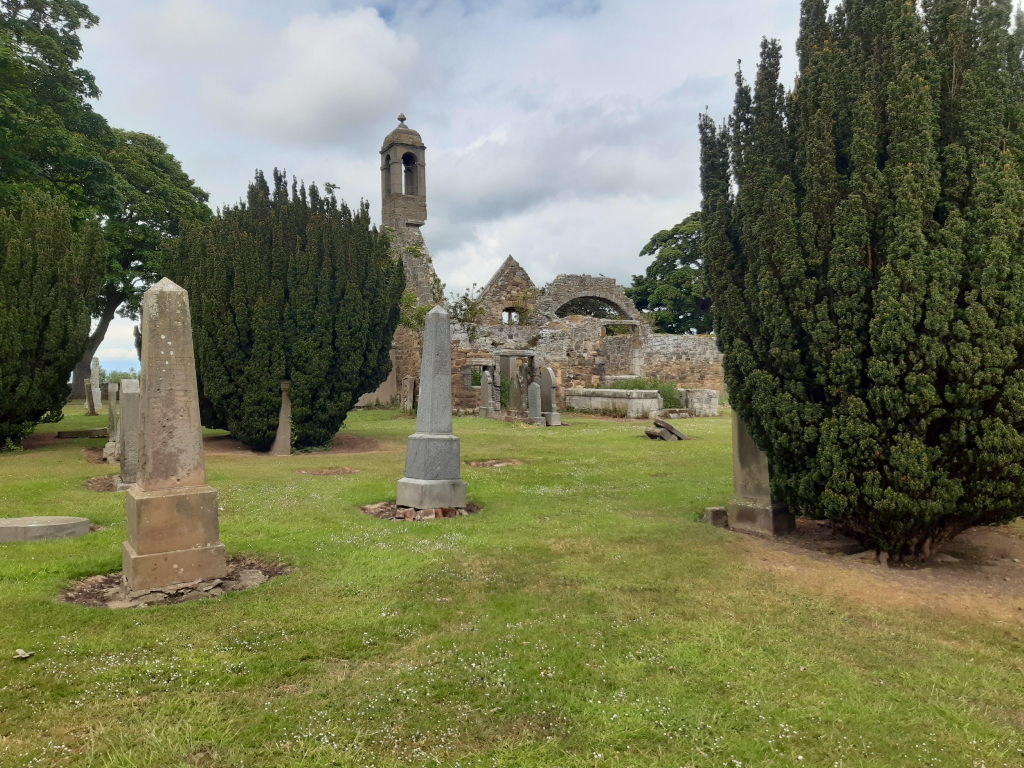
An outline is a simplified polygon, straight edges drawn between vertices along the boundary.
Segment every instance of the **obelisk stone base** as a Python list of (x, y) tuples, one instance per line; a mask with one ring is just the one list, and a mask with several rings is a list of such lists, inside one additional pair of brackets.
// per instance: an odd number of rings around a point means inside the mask
[(223, 577), (227, 573), (224, 549), (219, 540), (217, 491), (208, 486), (190, 487), (145, 491), (133, 484), (126, 492), (126, 506), (129, 540), (123, 544), (124, 572), (132, 589), (136, 590), (173, 583)]
[(426, 480), (404, 477), (398, 481), (397, 494), (397, 506), (418, 509), (457, 508), (465, 508), (467, 504), (467, 485), (460, 479)]
[(417, 478), (427, 480), (441, 480), (460, 479), (461, 474), (460, 442), (458, 437), (452, 434), (415, 433), (407, 439), (407, 448), (405, 474), (405, 478)]
[(224, 545), (219, 543), (209, 546), (176, 551), (166, 551), (145, 555), (137, 554), (129, 542), (122, 542), (122, 557), (123, 573), (131, 590), (136, 591), (155, 588), (172, 584), (227, 577), (227, 571)]
[(758, 499), (734, 499), (727, 504), (727, 518), (729, 527), (735, 530), (751, 533), (776, 536), (789, 534), (796, 530), (795, 516), (788, 511), (788, 505), (768, 502)]

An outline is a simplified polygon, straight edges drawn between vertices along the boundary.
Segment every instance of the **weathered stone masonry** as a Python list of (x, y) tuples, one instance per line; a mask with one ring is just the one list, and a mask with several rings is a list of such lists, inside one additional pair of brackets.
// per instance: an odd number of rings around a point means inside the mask
[[(476, 412), (480, 402), (479, 386), (472, 386), (474, 371), (498, 364), (497, 355), (502, 350), (529, 350), (537, 374), (545, 365), (556, 371), (558, 407), (565, 408), (565, 389), (596, 386), (606, 376), (654, 376), (677, 382), (680, 387), (725, 390), (721, 358), (713, 336), (687, 336), (653, 333), (622, 288), (612, 278), (562, 274), (540, 289), (510, 255), (479, 293), (484, 316), (473, 329), (452, 322), (452, 408)], [(408, 289), (415, 293), (420, 304), (432, 304), (438, 280), (420, 230), (427, 217), (425, 186), (425, 146), (419, 134), (406, 126), (404, 116), (399, 115), (400, 125), (387, 136), (381, 149), (382, 222), (395, 233), (395, 253), (403, 259)], [(394, 374), (379, 392), (365, 396), (361, 403), (385, 402), (402, 390), (403, 379), (419, 377), (422, 351), (421, 333), (402, 328), (395, 335), (393, 350)], [(579, 298), (597, 299), (619, 316), (611, 320), (580, 316), (558, 317), (558, 312), (568, 303)], [(615, 326), (616, 334), (608, 335), (608, 326)]]

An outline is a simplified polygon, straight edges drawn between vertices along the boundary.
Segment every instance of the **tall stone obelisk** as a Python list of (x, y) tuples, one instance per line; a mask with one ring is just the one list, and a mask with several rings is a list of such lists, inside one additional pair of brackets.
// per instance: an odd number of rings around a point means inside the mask
[(165, 277), (144, 294), (139, 417), (139, 462), (136, 484), (127, 490), (126, 503), (129, 540), (123, 544), (123, 568), (130, 590), (150, 589), (175, 583), (226, 576), (225, 550), (219, 539), (217, 491), (207, 486), (188, 298), (186, 291)]
[(451, 360), (451, 333), (449, 315), (438, 305), (426, 315), (421, 366), (419, 400), (415, 433), (408, 438), (405, 474), (398, 482), (397, 505), (416, 509), (461, 508), (466, 506), (467, 496), (466, 485), (461, 479), (460, 441), (452, 432)]

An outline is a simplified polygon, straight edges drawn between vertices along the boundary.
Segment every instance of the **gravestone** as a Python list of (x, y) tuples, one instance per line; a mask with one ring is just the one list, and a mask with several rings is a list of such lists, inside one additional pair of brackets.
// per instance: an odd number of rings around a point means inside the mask
[(103, 458), (105, 462), (110, 464), (117, 463), (118, 459), (117, 426), (117, 420), (119, 385), (115, 382), (110, 382), (108, 386), (108, 441), (103, 450)]
[(481, 374), (479, 414), (480, 418), (486, 418), (492, 415), (492, 402), (493, 386), (490, 371), (484, 370)]
[(541, 410), (542, 414), (545, 418), (547, 426), (551, 427), (556, 426), (561, 426), (560, 415), (557, 408), (557, 382), (555, 373), (551, 367), (544, 367), (541, 371)]
[(779, 535), (790, 533), (795, 530), (795, 519), (785, 504), (773, 503), (771, 499), (767, 455), (756, 446), (735, 410), (732, 416), (734, 490), (735, 497), (727, 506), (728, 525), (734, 529), (753, 533)]
[(401, 395), (401, 407), (404, 412), (411, 412), (414, 410), (415, 402), (415, 392), (416, 378), (409, 376), (403, 377)]
[(136, 483), (126, 491), (126, 506), (129, 540), (123, 543), (123, 568), (129, 590), (153, 589), (175, 583), (226, 577), (225, 550), (219, 539), (217, 492), (207, 484), (204, 459), (188, 297), (186, 291), (165, 277), (143, 294), (142, 348), (140, 390), (139, 462)]
[(90, 384), (92, 391), (94, 405), (97, 409), (101, 407), (102, 397), (102, 392), (100, 384), (100, 365), (98, 357), (93, 357), (91, 362), (90, 379)]
[(539, 383), (535, 381), (530, 383), (527, 388), (528, 398), (528, 423), (544, 426), (546, 421), (541, 411), (541, 387)]
[(461, 479), (460, 442), (452, 431), (451, 359), (451, 332), (449, 314), (439, 306), (427, 313), (423, 337), (423, 349), (420, 377), (420, 392), (415, 433), (408, 438), (405, 474), (398, 482), (397, 506), (419, 509), (446, 508), (464, 508), (466, 504), (466, 485)]
[(123, 380), (120, 385), (119, 402), (120, 417), (118, 425), (118, 439), (120, 463), (120, 481), (123, 486), (136, 483), (139, 458), (140, 402), (140, 384), (138, 380)]
[(85, 535), (90, 531), (90, 522), (87, 518), (77, 517), (51, 516), (38, 516), (36, 517), (10, 518), (0, 518), (0, 543), (70, 538)]
[(282, 380), (280, 384), (281, 394), (281, 404), (279, 414), (279, 421), (274, 442), (270, 450), (270, 455), (283, 456), (291, 455), (291, 432), (290, 428), (291, 406), (289, 395), (290, 381)]

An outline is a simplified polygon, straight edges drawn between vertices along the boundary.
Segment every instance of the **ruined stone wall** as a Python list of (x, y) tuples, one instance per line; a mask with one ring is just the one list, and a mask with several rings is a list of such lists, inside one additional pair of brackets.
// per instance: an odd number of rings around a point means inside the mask
[(725, 390), (724, 373), (722, 362), (723, 356), (718, 350), (715, 337), (710, 335), (684, 335), (647, 333), (643, 353), (643, 374), (678, 382), (682, 387)]
[(537, 294), (536, 288), (529, 276), (510, 255), (482, 290), (479, 297), (480, 305), (484, 312), (481, 324), (487, 326), (502, 325), (502, 314), (505, 309), (512, 307), (524, 307), (531, 315)]
[(603, 346), (605, 361), (605, 375), (628, 375), (632, 372), (631, 367), (633, 349), (641, 345), (639, 333), (610, 336), (606, 336), (603, 341)]
[(639, 314), (633, 303), (613, 278), (595, 277), (587, 275), (560, 275), (544, 288), (535, 305), (530, 322), (538, 325), (555, 318), (557, 310), (567, 303), (575, 299), (588, 297), (600, 299), (615, 307), (625, 319), (639, 320)]

